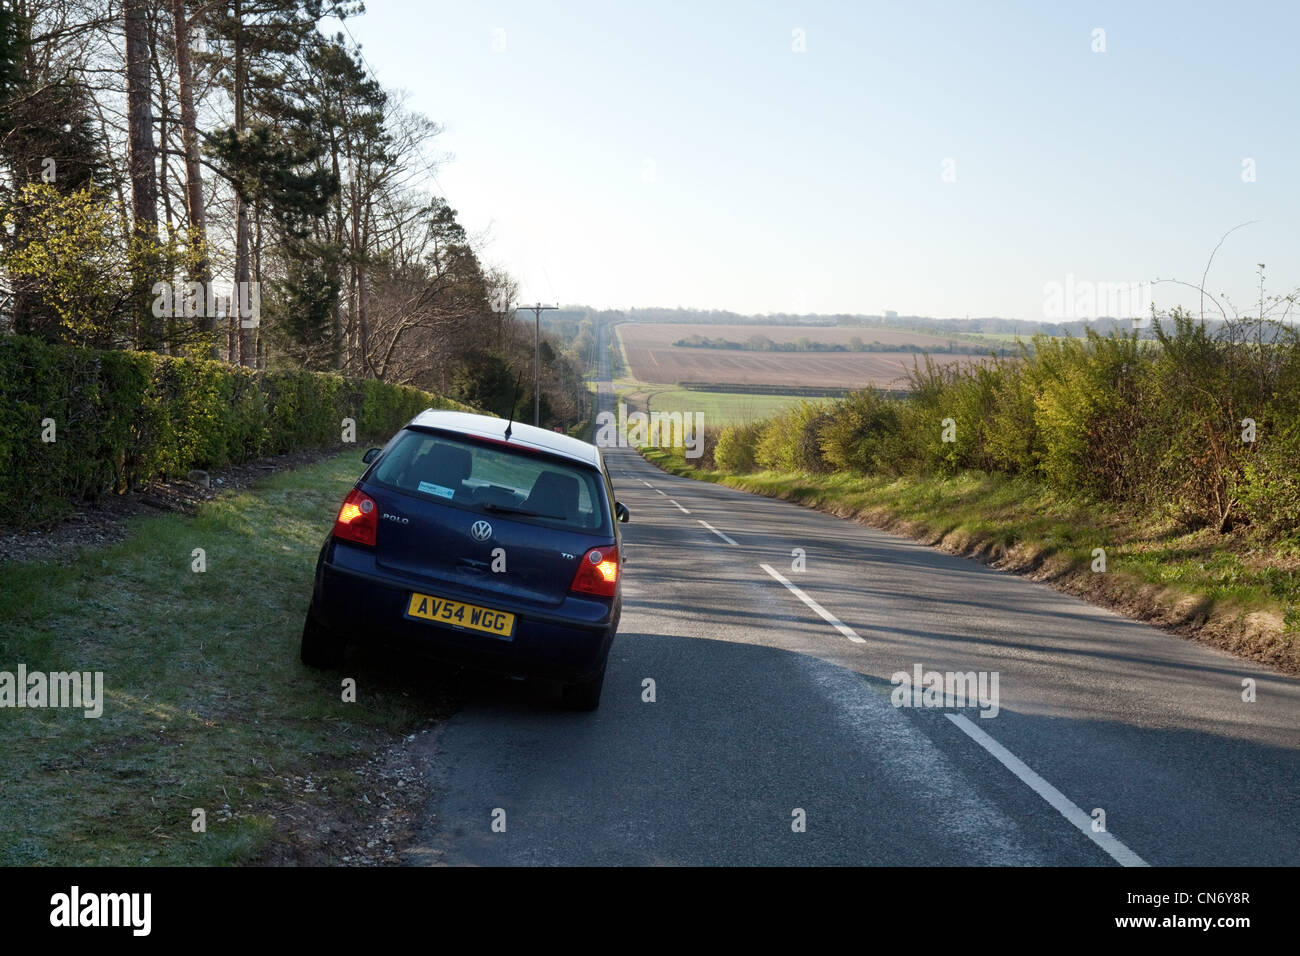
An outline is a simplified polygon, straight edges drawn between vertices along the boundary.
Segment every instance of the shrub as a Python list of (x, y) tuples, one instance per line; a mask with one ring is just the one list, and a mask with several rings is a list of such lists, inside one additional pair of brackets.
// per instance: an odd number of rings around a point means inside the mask
[(755, 453), (755, 461), (762, 467), (782, 471), (824, 472), (832, 469), (822, 454), (820, 430), (832, 421), (834, 416), (833, 405), (825, 402), (804, 401), (771, 419), (761, 433)]
[(695, 437), (700, 444), (700, 454), (694, 458), (686, 458), (683, 450), (683, 460), (692, 467), (710, 471), (718, 468), (716, 457), (720, 437), (723, 431), (722, 427), (714, 425), (705, 425)]
[[(961, 467), (961, 443), (969, 441), (972, 428), (978, 427), (978, 421), (959, 421), (955, 398), (961, 386), (963, 371), (956, 365), (942, 365), (934, 362), (929, 354), (916, 361), (908, 376), (911, 391), (900, 419), (901, 432), (904, 442), (898, 470), (924, 473), (950, 473)], [(943, 440), (950, 428), (956, 440), (949, 442)]]
[(993, 470), (994, 463), (990, 447), (991, 430), (990, 419), (998, 403), (996, 398), (1016, 372), (995, 359), (989, 364), (977, 364), (954, 373), (942, 400), (942, 418), (951, 418), (955, 428), (955, 441), (943, 443), (941, 429), (940, 458), (945, 471), (966, 469)]
[[(343, 418), (355, 419), (357, 438), (386, 437), (425, 408), (465, 408), (458, 404), (416, 389), (374, 381), (349, 382), (336, 375), (310, 372), (258, 372), (213, 361), (171, 357), (142, 352), (102, 351), (50, 344), (24, 336), (0, 337), (0, 526), (26, 526), (68, 511), (71, 503), (136, 486), (151, 479), (182, 476), (192, 468), (218, 468), (257, 457), (339, 442)], [(42, 421), (53, 419), (55, 442), (42, 441)]]
[(759, 470), (755, 457), (755, 450), (766, 423), (761, 421), (726, 426), (721, 431), (714, 450), (714, 459), (717, 469), (730, 474), (744, 474)]
[(1265, 432), (1260, 436), (1258, 454), (1244, 466), (1240, 489), (1240, 498), (1244, 516), (1267, 535), (1295, 535), (1300, 529), (1300, 423), (1293, 419), (1280, 434), (1273, 436)]
[(1012, 475), (1036, 471), (1042, 456), (1041, 442), (1035, 421), (1035, 394), (1028, 377), (1023, 370), (1024, 365), (1032, 361), (1028, 356), (1022, 356), (1022, 368), (1003, 376), (1000, 386), (994, 391), (983, 428), (983, 445), (989, 468)]
[(854, 393), (839, 403), (832, 418), (822, 427), (821, 446), (823, 457), (832, 468), (863, 474), (896, 473), (900, 465), (901, 423), (897, 402), (869, 390)]
[(1039, 470), (1048, 483), (1066, 492), (1113, 493), (1123, 476), (1128, 444), (1136, 429), (1133, 413), (1140, 356), (1136, 334), (1119, 334), (1104, 338), (1089, 330), (1086, 339), (1043, 342), (1026, 372), (1035, 386), (1035, 426), (1043, 444)]
[[(786, 472), (815, 472), (836, 469), (863, 474), (947, 475), (968, 469), (1030, 475), (1055, 491), (1118, 504), (1224, 532), (1244, 520), (1268, 536), (1295, 535), (1300, 522), (1300, 331), (1277, 320), (1234, 319), (1211, 328), (1178, 309), (1156, 316), (1154, 342), (1122, 331), (1103, 337), (1088, 329), (1083, 339), (1037, 337), (1016, 361), (997, 360), (966, 367), (936, 364), (928, 355), (920, 356), (909, 376), (910, 392), (902, 400), (860, 391), (838, 404), (806, 402), (762, 422), (724, 429), (714, 454), (719, 469), (736, 474), (766, 468)], [(954, 427), (954, 441), (942, 441), (948, 418)], [(1253, 421), (1258, 441), (1243, 437)]]

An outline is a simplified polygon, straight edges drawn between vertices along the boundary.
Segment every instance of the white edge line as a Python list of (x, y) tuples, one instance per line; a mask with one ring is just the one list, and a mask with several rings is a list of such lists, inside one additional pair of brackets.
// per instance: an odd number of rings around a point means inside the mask
[(760, 562), (760, 567), (790, 590), (797, 597), (851, 641), (857, 643), (867, 643), (853, 629), (844, 624), (799, 588), (768, 564)]
[(690, 511), (685, 508), (673, 499), (669, 499), (669, 501), (685, 514), (690, 514)]
[(737, 542), (724, 533), (715, 528), (707, 522), (702, 519), (697, 519), (703, 526), (721, 538), (727, 543), (733, 546), (738, 546)]
[(1092, 818), (1004, 747), (963, 715), (949, 713), (945, 716), (1007, 768), (1123, 867), (1146, 867), (1148, 863), (1108, 832), (1093, 832)]

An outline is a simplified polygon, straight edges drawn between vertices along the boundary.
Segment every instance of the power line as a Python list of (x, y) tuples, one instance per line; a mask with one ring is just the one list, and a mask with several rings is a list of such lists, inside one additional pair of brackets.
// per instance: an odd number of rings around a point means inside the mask
[(559, 305), (544, 305), (539, 302), (532, 306), (524, 305), (514, 307), (514, 312), (521, 309), (534, 311), (535, 315), (535, 387), (534, 391), (535, 405), (534, 425), (540, 427), (540, 312), (546, 310), (557, 310)]

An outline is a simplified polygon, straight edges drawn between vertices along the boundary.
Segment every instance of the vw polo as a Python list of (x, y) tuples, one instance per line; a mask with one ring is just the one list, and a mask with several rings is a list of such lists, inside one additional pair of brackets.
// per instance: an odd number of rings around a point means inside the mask
[(565, 705), (586, 711), (598, 707), (608, 655), (621, 613), (622, 550), (618, 523), (628, 521), (628, 509), (615, 500), (612, 482), (600, 451), (591, 444), (539, 428), (474, 414), (429, 410), (409, 422), (381, 449), (369, 449), (363, 459), (368, 467), (345, 498), (319, 556), (301, 643), (302, 662), (319, 668), (339, 665), (349, 643), (391, 642), (448, 661), (513, 676), (559, 681)]

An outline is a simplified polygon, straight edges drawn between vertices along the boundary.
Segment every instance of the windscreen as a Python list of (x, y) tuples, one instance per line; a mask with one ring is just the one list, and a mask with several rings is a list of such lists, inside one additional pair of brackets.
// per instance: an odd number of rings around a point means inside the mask
[(371, 477), (380, 484), (438, 502), (490, 514), (502, 514), (522, 520), (575, 530), (604, 531), (609, 530), (600, 492), (601, 476), (596, 470), (548, 456), (444, 434), (407, 430), (379, 463)]

